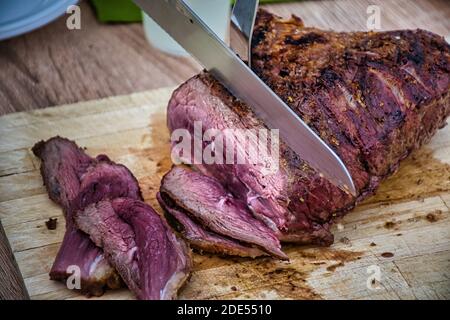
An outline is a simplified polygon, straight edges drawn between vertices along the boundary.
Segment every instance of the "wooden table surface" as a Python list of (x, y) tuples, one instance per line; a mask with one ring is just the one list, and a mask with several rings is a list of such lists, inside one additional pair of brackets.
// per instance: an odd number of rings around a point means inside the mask
[[(141, 24), (101, 24), (96, 21), (92, 8), (85, 2), (81, 2), (81, 30), (67, 30), (65, 16), (38, 30), (16, 38), (0, 42), (0, 115), (9, 113), (89, 100), (176, 85), (189, 78), (200, 70), (200, 66), (190, 58), (179, 58), (166, 55), (152, 48), (146, 41)], [(336, 1), (304, 1), (297, 3), (270, 5), (267, 9), (284, 16), (294, 13), (302, 17), (306, 24), (326, 29), (345, 30), (366, 30), (367, 8), (369, 4), (377, 4), (381, 9), (381, 30), (404, 28), (423, 28), (445, 36), (450, 36), (450, 2), (446, 0), (338, 0)], [(28, 298), (20, 273), (15, 263), (0, 222), (0, 299), (24, 299)]]

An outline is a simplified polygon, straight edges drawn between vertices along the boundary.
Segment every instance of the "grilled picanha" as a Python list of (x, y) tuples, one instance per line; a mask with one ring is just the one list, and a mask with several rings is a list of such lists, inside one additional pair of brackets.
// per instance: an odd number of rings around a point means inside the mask
[[(357, 188), (357, 198), (352, 196), (334, 186), (308, 165), (285, 145), (281, 143), (280, 170), (267, 175), (262, 166), (235, 164), (194, 164), (195, 169), (221, 185), (234, 199), (244, 202), (252, 214), (245, 222), (256, 219), (265, 223), (280, 241), (308, 244), (329, 245), (334, 241), (329, 229), (331, 224), (362, 200), (374, 193), (381, 181), (395, 172), (401, 160), (430, 139), (440, 127), (444, 126), (450, 111), (450, 47), (443, 37), (423, 30), (406, 30), (383, 32), (335, 32), (306, 27), (298, 16), (285, 20), (260, 10), (255, 28), (252, 51), (252, 68), (298, 115), (334, 149), (348, 167)], [(217, 81), (206, 72), (189, 79), (174, 92), (168, 107), (168, 125), (171, 132), (179, 128), (187, 129), (192, 133), (195, 121), (201, 121), (204, 131), (211, 128), (259, 129), (265, 126), (246, 105), (237, 100)], [(220, 231), (211, 227), (213, 221), (206, 221), (199, 211), (211, 206), (204, 184), (191, 181), (191, 186), (196, 192), (176, 194), (176, 189), (182, 179), (175, 180), (170, 172), (162, 181), (159, 199), (168, 214), (181, 212), (190, 219), (188, 223), (172, 214), (178, 228), (188, 234), (193, 222), (209, 236), (191, 241), (193, 246), (223, 254), (233, 254), (228, 243), (233, 240), (236, 246), (255, 246), (251, 242), (235, 238), (224, 225)], [(228, 239), (226, 248), (211, 242), (211, 232)], [(236, 254), (255, 256), (240, 249)], [(236, 215), (223, 210), (222, 215)], [(186, 205), (194, 202), (198, 208)]]

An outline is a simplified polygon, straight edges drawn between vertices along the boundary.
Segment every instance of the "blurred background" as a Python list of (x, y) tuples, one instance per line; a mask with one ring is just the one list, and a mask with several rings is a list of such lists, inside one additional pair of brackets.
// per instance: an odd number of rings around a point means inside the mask
[[(180, 84), (201, 69), (199, 65), (177, 48), (172, 46), (149, 19), (144, 19), (146, 33), (142, 21), (142, 13), (128, 0), (93, 0), (89, 1), (65, 0), (0, 0), (0, 40), (0, 79), (0, 115), (8, 113), (96, 99)], [(444, 36), (450, 36), (450, 0), (363, 0), (303, 1), (263, 0), (261, 6), (287, 18), (293, 13), (301, 17), (306, 25), (341, 31), (367, 30), (367, 7), (375, 4), (380, 7), (381, 30), (405, 28), (423, 28)], [(229, 15), (232, 0), (188, 0), (197, 8), (204, 19), (208, 20), (225, 40), (227, 36), (227, 26), (224, 19)], [(79, 28), (69, 29), (68, 24), (73, 23), (73, 11), (66, 13), (67, 7), (76, 3), (80, 9)], [(172, 50), (173, 55), (158, 49)]]

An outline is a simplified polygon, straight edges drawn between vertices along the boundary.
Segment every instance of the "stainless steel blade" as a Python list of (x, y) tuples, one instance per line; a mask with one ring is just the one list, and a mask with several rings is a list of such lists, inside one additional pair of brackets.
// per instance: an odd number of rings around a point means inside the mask
[(256, 16), (259, 3), (259, 0), (235, 0), (231, 16), (231, 23), (230, 44), (232, 50), (239, 55), (242, 60), (247, 61), (248, 66), (251, 66), (251, 43)]
[(195, 13), (183, 0), (133, 0), (139, 6), (151, 17), (185, 49), (194, 57), (235, 96), (250, 106), (257, 116), (271, 129), (279, 129), (280, 137), (286, 144), (304, 160), (324, 175), (329, 180), (347, 192), (356, 195), (356, 190), (349, 172), (341, 160), (329, 146), (313, 131), (240, 59), (236, 55)]

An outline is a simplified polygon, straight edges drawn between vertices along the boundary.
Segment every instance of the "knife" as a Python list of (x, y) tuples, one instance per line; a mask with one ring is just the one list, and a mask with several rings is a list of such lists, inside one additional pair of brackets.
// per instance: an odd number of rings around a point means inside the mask
[(248, 65), (251, 69), (251, 44), (254, 26), (259, 3), (259, 0), (235, 0), (231, 16), (230, 48), (243, 60), (247, 62)]
[(175, 40), (201, 64), (236, 97), (250, 106), (256, 115), (271, 129), (279, 129), (280, 139), (311, 166), (323, 174), (323, 176), (345, 191), (356, 197), (356, 191), (352, 178), (345, 165), (332, 149), (311, 129), (256, 75), (197, 15), (183, 0), (134, 0), (135, 3), (155, 21)]

